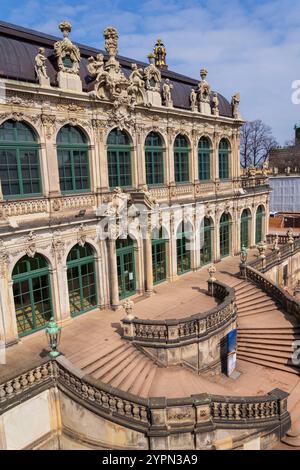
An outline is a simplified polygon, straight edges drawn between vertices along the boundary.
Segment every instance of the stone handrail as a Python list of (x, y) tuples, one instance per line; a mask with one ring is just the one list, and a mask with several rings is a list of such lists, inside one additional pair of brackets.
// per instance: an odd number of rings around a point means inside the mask
[(288, 393), (275, 389), (266, 395), (250, 397), (222, 396), (216, 396), (205, 394), (196, 395), (186, 398), (169, 399), (161, 397), (155, 398), (140, 398), (127, 392), (116, 389), (90, 376), (83, 376), (81, 371), (74, 369), (71, 363), (65, 358), (61, 356), (0, 385), (0, 415), (9, 409), (49, 388), (56, 387), (76, 402), (111, 421), (124, 425), (149, 435), (154, 432), (161, 432), (169, 434), (175, 431), (184, 432), (187, 428), (200, 432), (206, 429), (208, 425), (222, 428), (232, 425), (241, 428), (273, 424), (281, 427), (281, 436), (290, 428), (290, 418), (287, 409), (287, 401)]
[(288, 313), (296, 317), (299, 322), (300, 320), (300, 302), (290, 295), (285, 291), (279, 287), (264, 275), (252, 266), (249, 265), (245, 267), (245, 272), (246, 278), (250, 280), (256, 284), (261, 289), (280, 304), (286, 313)]
[[(288, 235), (282, 235), (268, 234), (266, 238), (266, 240), (268, 244), (272, 244), (275, 242), (276, 238), (277, 236), (278, 238), (278, 243), (279, 245), (283, 245), (287, 243), (288, 241)], [(295, 240), (299, 238), (300, 236), (295, 234), (294, 233), (293, 237)]]
[(273, 250), (263, 256), (259, 256), (254, 260), (248, 263), (247, 266), (250, 266), (258, 271), (265, 272), (277, 264), (279, 264), (286, 259), (300, 251), (300, 237), (293, 239), (293, 242), (289, 241), (285, 245), (279, 246), (277, 250)]
[(143, 344), (149, 346), (153, 346), (156, 344), (160, 346), (177, 345), (193, 341), (200, 341), (206, 338), (210, 333), (228, 325), (230, 323), (235, 320), (236, 316), (235, 294), (233, 289), (218, 281), (213, 282), (213, 293), (214, 297), (222, 301), (222, 302), (211, 310), (180, 319), (160, 320), (143, 319), (135, 318), (131, 319), (125, 318), (122, 321), (125, 339), (133, 341), (137, 344)]
[(258, 175), (254, 176), (242, 176), (241, 179), (242, 188), (245, 189), (255, 188), (261, 186), (268, 186), (268, 177), (265, 175)]

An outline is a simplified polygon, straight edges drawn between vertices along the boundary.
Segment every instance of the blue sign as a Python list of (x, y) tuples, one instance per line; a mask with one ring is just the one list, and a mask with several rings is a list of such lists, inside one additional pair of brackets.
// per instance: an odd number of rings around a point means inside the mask
[(237, 329), (235, 329), (228, 333), (227, 338), (227, 352), (228, 354), (236, 351), (237, 337)]

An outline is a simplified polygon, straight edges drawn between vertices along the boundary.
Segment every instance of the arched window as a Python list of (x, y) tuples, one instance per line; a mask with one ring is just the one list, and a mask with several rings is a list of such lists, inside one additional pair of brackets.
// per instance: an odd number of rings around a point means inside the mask
[(175, 182), (180, 183), (189, 182), (189, 145), (187, 140), (184, 135), (179, 134), (176, 138), (174, 144), (174, 156), (175, 178)]
[(74, 316), (85, 312), (94, 308), (97, 304), (97, 293), (95, 267), (95, 256), (93, 248), (89, 244), (85, 243), (84, 246), (76, 245), (69, 252), (67, 259), (67, 273), (69, 297), (70, 311), (71, 315)]
[(193, 233), (192, 227), (188, 224), (184, 225), (183, 221), (178, 226), (176, 238), (177, 260), (177, 274), (180, 275), (188, 271), (190, 271), (191, 267), (191, 248), (190, 244), (192, 243)]
[(86, 137), (80, 129), (70, 125), (66, 125), (60, 129), (57, 138), (57, 150), (60, 185), (61, 191), (65, 193), (90, 191), (89, 159), (88, 154), (88, 146)]
[(198, 160), (199, 180), (202, 181), (206, 181), (211, 179), (211, 163), (210, 165), (211, 157), (211, 148), (209, 139), (205, 137), (201, 137), (198, 144)]
[(154, 132), (148, 133), (145, 143), (145, 153), (146, 175), (146, 181), (148, 185), (152, 185), (161, 184), (164, 182), (164, 176), (163, 153), (164, 149), (162, 140), (159, 134)]
[(53, 314), (52, 306), (50, 280), (48, 264), (46, 259), (41, 255), (37, 254), (32, 258), (28, 257), (27, 255), (20, 259), (15, 266), (12, 274), (13, 286), (13, 291), (18, 332), (20, 337), (26, 335), (45, 327)]
[(118, 129), (114, 129), (109, 134), (107, 142), (107, 152), (108, 168), (109, 184), (110, 188), (118, 187), (130, 187), (132, 184), (131, 157), (131, 147), (129, 138), (127, 133)]
[(265, 211), (263, 206), (261, 205), (259, 206), (258, 207), (256, 213), (256, 222), (255, 239), (255, 243), (257, 244), (263, 240), (264, 236), (264, 230), (263, 225), (264, 227), (264, 221)]
[(231, 250), (230, 251), (231, 239), (231, 229), (230, 218), (229, 214), (223, 213), (220, 220), (220, 254), (221, 258), (222, 258), (229, 255)]
[(248, 209), (244, 209), (241, 216), (240, 235), (240, 240), (241, 250), (243, 247), (248, 248), (249, 246), (249, 226), (251, 218), (251, 215), (249, 210)]
[(0, 175), (2, 190), (4, 197), (19, 197), (36, 196), (41, 195), (41, 184), (39, 154), (39, 147), (35, 133), (26, 123), (9, 120), (3, 123), (0, 127)]
[(129, 296), (134, 294), (136, 291), (135, 268), (134, 244), (130, 236), (125, 239), (119, 238), (116, 241), (117, 270), (118, 274), (119, 298), (122, 299)]
[(152, 257), (153, 277), (153, 281), (155, 285), (166, 280), (167, 273), (166, 264), (167, 263), (166, 256), (166, 240), (164, 235), (163, 228), (158, 229), (160, 230), (153, 230), (152, 235)]
[(204, 265), (209, 263), (212, 262), (212, 251), (213, 229), (213, 225), (212, 221), (209, 217), (205, 217), (202, 222), (201, 224), (200, 251), (201, 265)]
[(219, 147), (219, 179), (221, 180), (230, 178), (229, 177), (229, 155), (230, 151), (229, 144), (227, 140), (223, 138), (220, 142)]

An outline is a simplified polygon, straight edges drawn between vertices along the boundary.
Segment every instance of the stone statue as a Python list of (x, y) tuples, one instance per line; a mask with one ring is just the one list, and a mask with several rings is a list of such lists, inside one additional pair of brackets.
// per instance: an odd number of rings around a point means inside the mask
[(234, 119), (241, 119), (240, 112), (239, 114), (240, 97), (240, 93), (236, 93), (232, 98), (231, 104), (232, 110), (232, 115)]
[(96, 82), (99, 82), (101, 77), (104, 72), (104, 56), (102, 53), (98, 53), (100, 54), (97, 54), (96, 58), (92, 56), (88, 58), (88, 64), (87, 68), (89, 73), (92, 77), (95, 77)]
[(137, 101), (139, 95), (142, 95), (142, 101), (144, 101), (144, 96), (143, 98), (145, 87), (145, 83), (143, 79), (143, 70), (138, 68), (136, 64), (132, 64), (131, 66), (132, 70), (131, 75), (130, 73), (129, 80), (130, 84), (127, 90), (128, 95), (134, 98), (135, 101)]
[(149, 90), (156, 91), (160, 91), (161, 74), (159, 70), (155, 65), (155, 58), (154, 54), (149, 54), (148, 57), (149, 61), (149, 65), (144, 69), (144, 76), (146, 83), (146, 89)]
[(216, 116), (219, 116), (219, 103), (218, 94), (214, 92), (212, 102), (213, 103), (212, 108), (212, 114)]
[(197, 94), (198, 92), (199, 111), (203, 114), (211, 114), (210, 101), (211, 88), (206, 80), (206, 77), (208, 73), (206, 69), (204, 68), (200, 70), (200, 74), (201, 80), (198, 85)]
[(35, 69), (36, 75), (39, 80), (39, 84), (42, 86), (49, 86), (50, 84), (50, 80), (47, 74), (46, 66), (45, 63), (47, 59), (44, 54), (45, 54), (45, 50), (42, 46), (40, 49), (39, 47), (39, 51), (35, 58)]
[(191, 89), (190, 98), (191, 109), (192, 111), (196, 111), (197, 109), (197, 94), (194, 89)]
[(113, 195), (112, 200), (108, 205), (106, 212), (105, 210), (105, 215), (110, 216), (116, 216), (120, 215), (120, 213), (127, 209), (127, 204), (130, 199), (131, 198), (129, 194), (124, 193), (122, 189), (120, 187), (116, 187), (114, 190), (114, 194)]
[(57, 41), (54, 45), (54, 52), (57, 59), (57, 63), (59, 71), (58, 74), (58, 83), (60, 88), (75, 91), (82, 91), (82, 84), (79, 75), (80, 59), (81, 61), (80, 51), (78, 47), (72, 43), (69, 37), (72, 27), (68, 21), (65, 21), (59, 24), (59, 28), (63, 34), (63, 40)]
[(163, 86), (163, 90), (162, 90), (164, 102), (165, 106), (169, 107), (173, 107), (173, 103), (171, 93), (172, 88), (173, 90), (173, 85), (171, 84), (169, 79), (167, 78), (164, 83)]

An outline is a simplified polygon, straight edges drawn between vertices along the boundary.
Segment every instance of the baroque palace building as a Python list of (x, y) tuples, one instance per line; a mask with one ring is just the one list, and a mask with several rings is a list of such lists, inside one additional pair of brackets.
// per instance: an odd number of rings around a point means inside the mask
[[(70, 38), (71, 25), (66, 21), (59, 25), (64, 39), (54, 37), (0, 22), (0, 65), (1, 87), (0, 114), (0, 177), (1, 181), (0, 272), (0, 338), (9, 344), (44, 327), (52, 315), (62, 325), (88, 310), (111, 307), (116, 310), (124, 298), (152, 293), (155, 283), (174, 280), (179, 276), (230, 255), (239, 253), (242, 245), (252, 247), (264, 239), (268, 232), (269, 190), (266, 174), (241, 176), (239, 154), (240, 128), (243, 122), (239, 113), (239, 94), (234, 95), (231, 102), (212, 90), (206, 78), (208, 72), (202, 68), (200, 82), (171, 71), (166, 66), (166, 49), (159, 39), (149, 57), (149, 64), (134, 62), (118, 55), (118, 32), (110, 26), (104, 30), (105, 52), (73, 43)], [(120, 207), (124, 202), (129, 203), (130, 222), (134, 227), (130, 236), (120, 237)], [(147, 208), (144, 237), (139, 222), (139, 205)], [(191, 251), (187, 248), (190, 233), (199, 241)], [(109, 220), (109, 237), (103, 237), (104, 220)]]

